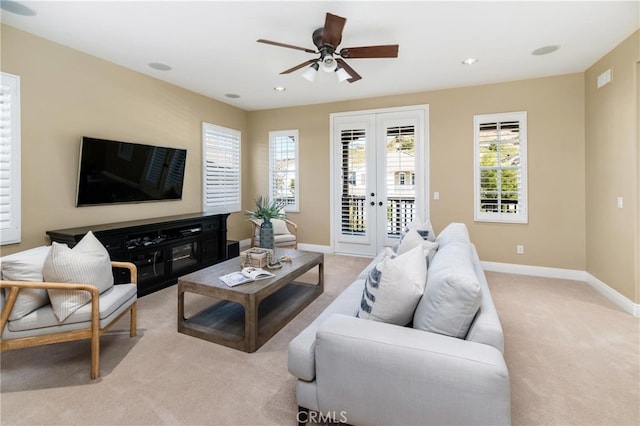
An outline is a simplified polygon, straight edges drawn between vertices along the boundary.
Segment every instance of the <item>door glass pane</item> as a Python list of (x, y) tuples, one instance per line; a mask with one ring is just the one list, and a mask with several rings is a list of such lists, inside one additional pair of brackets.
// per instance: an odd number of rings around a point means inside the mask
[(415, 125), (391, 127), (386, 128), (386, 192), (387, 196), (386, 233), (388, 238), (398, 239), (402, 231), (415, 217), (415, 180), (416, 166), (415, 143)]
[(367, 229), (367, 222), (365, 202), (367, 175), (366, 154), (366, 134), (365, 129), (350, 129), (341, 131), (341, 168), (342, 172), (341, 193), (341, 234), (346, 235), (364, 235)]

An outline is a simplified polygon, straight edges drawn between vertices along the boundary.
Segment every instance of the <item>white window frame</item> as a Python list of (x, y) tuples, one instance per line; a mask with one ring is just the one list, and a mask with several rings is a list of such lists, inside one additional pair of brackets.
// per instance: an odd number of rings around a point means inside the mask
[[(217, 214), (237, 212), (241, 211), (241, 131), (227, 128), (209, 123), (203, 122), (202, 126), (203, 160), (202, 168), (203, 211), (207, 213)], [(223, 165), (219, 167), (214, 167), (214, 162)]]
[(0, 245), (21, 243), (21, 156), (20, 77), (0, 71)]
[[(527, 178), (527, 115), (526, 111), (515, 112), (477, 115), (474, 116), (474, 221), (509, 223), (528, 223), (528, 201)], [(519, 171), (518, 200), (516, 212), (490, 212), (482, 211), (481, 206), (481, 171), (488, 169), (480, 165), (480, 128), (482, 124), (493, 123), (515, 122), (517, 120), (519, 127), (519, 164), (516, 166), (509, 166), (509, 168), (514, 168)], [(504, 170), (503, 166), (499, 164), (494, 168), (497, 170)], [(496, 191), (501, 195), (501, 187)]]
[(278, 138), (289, 138), (293, 139), (293, 149), (295, 158), (293, 163), (295, 168), (294, 173), (294, 182), (293, 201), (286, 204), (284, 208), (285, 212), (299, 212), (299, 189), (300, 185), (299, 174), (299, 133), (297, 129), (291, 130), (269, 131), (269, 196), (271, 200), (276, 199), (276, 173), (277, 175), (276, 165), (280, 152), (278, 151), (281, 146), (278, 142)]

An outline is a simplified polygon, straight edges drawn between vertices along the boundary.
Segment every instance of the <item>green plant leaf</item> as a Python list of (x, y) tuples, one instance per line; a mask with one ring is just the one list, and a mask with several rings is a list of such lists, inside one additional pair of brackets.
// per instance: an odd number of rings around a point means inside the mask
[(270, 200), (266, 197), (260, 195), (255, 199), (256, 206), (256, 210), (246, 210), (246, 214), (250, 216), (250, 218), (255, 219), (282, 219), (286, 216), (282, 212), (285, 206), (285, 204), (276, 200)]

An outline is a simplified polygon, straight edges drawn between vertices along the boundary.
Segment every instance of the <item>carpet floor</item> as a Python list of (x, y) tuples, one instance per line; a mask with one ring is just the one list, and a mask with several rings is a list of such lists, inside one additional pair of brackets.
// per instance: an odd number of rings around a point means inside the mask
[[(341, 292), (371, 260), (365, 258), (325, 255), (325, 292), (256, 352), (248, 354), (185, 335), (177, 332), (177, 291), (175, 285), (142, 298), (138, 301), (138, 337), (128, 337), (127, 315), (101, 339), (101, 379), (94, 381), (89, 380), (89, 341), (67, 343), (3, 352), (0, 361), (0, 425), (296, 425), (295, 379), (287, 372), (287, 344), (303, 329)], [(640, 321), (614, 306), (583, 282), (487, 272), (487, 276), (505, 333), (505, 358), (510, 372), (512, 399), (512, 423), (516, 425), (640, 425)], [(187, 314), (197, 311), (205, 301), (202, 297), (187, 298)]]

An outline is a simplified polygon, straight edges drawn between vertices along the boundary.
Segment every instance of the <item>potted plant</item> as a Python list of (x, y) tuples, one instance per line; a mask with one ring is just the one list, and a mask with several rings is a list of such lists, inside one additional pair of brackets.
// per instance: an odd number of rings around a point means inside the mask
[(245, 212), (249, 215), (250, 219), (262, 220), (260, 227), (259, 241), (262, 248), (275, 249), (273, 226), (270, 219), (284, 219), (285, 216), (283, 211), (285, 204), (276, 200), (270, 200), (266, 197), (260, 195), (255, 199), (256, 205), (255, 210), (248, 210)]

